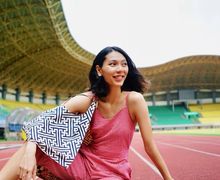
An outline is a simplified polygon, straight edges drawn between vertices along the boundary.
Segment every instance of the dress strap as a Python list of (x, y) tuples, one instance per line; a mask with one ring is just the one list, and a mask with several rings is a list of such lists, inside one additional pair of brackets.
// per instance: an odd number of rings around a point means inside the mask
[(126, 105), (128, 108), (128, 100), (129, 92), (127, 92), (126, 95), (125, 99), (126, 101)]

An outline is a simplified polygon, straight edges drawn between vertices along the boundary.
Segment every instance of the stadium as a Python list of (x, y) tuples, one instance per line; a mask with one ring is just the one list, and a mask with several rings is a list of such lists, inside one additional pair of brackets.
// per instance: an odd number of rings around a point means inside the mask
[[(80, 46), (70, 34), (60, 0), (42, 0), (36, 1), (16, 0), (0, 1), (0, 117), (0, 136), (1, 140), (0, 147), (0, 169), (18, 147), (21, 139), (21, 128), (25, 122), (37, 116), (41, 112), (54, 107), (60, 104), (69, 98), (87, 89), (88, 85), (88, 73), (95, 55)], [(144, 95), (148, 108), (155, 139), (167, 162), (175, 179), (219, 179), (220, 159), (219, 145), (220, 125), (220, 55), (194, 55), (171, 60), (166, 63), (156, 66), (139, 68), (140, 72), (151, 82), (151, 87)], [(133, 168), (132, 179), (162, 179), (151, 163), (147, 167), (146, 162), (147, 157), (143, 155), (144, 150), (139, 146), (141, 142), (138, 126), (136, 132), (129, 157)], [(201, 159), (201, 165), (198, 164)]]

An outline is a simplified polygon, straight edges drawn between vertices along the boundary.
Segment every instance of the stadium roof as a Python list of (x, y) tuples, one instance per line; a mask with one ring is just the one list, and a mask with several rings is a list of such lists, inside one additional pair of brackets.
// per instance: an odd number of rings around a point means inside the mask
[(95, 57), (93, 54), (80, 47), (78, 43), (73, 39), (68, 30), (62, 9), (61, 2), (58, 0), (4, 0), (0, 2), (0, 84), (5, 84), (11, 88), (20, 88), (21, 91), (27, 91), (32, 90), (35, 92), (40, 93), (44, 91), (50, 94), (58, 93), (65, 94), (74, 93), (86, 88), (87, 76), (91, 64), (91, 60)]
[(182, 89), (209, 89), (213, 90), (220, 89), (220, 56), (201, 55), (199, 56), (193, 56), (185, 57), (160, 65), (148, 68), (140, 68), (140, 70), (145, 77), (150, 80), (152, 84), (150, 90), (152, 92), (164, 91), (168, 91)]
[[(65, 19), (60, 0), (4, 0), (0, 2), (0, 84), (5, 84), (10, 88), (18, 88), (22, 91), (28, 91), (33, 90), (35, 94), (45, 92), (50, 95), (54, 95), (58, 93), (65, 96), (83, 91), (87, 86), (88, 72), (90, 68), (94, 55), (81, 47), (74, 39), (69, 32)], [(220, 89), (220, 56), (193, 56), (186, 57), (161, 65), (148, 68), (140, 68), (141, 72), (152, 82), (151, 92), (164, 91), (178, 89), (187, 89), (191, 88), (195, 89)]]

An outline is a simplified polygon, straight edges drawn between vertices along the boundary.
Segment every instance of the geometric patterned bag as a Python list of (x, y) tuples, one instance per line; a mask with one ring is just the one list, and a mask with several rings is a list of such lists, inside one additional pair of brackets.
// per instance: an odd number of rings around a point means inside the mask
[(97, 101), (94, 98), (88, 109), (85, 113), (73, 113), (69, 112), (65, 106), (61, 105), (54, 108), (46, 111), (30, 121), (24, 123), (23, 129), (26, 134), (27, 140), (36, 143), (40, 149), (58, 163), (66, 168), (71, 164), (80, 148), (84, 140), (86, 134), (89, 128), (90, 122), (93, 114), (96, 108)]

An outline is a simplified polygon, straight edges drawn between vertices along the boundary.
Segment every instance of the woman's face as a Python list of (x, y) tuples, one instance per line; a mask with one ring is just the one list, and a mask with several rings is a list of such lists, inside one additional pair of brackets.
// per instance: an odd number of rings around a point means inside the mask
[(106, 55), (106, 56), (102, 67), (96, 66), (96, 69), (99, 75), (103, 76), (103, 77), (108, 85), (111, 86), (122, 86), (127, 76), (128, 72), (128, 67), (127, 62), (124, 56), (120, 53), (116, 51), (113, 51)]

